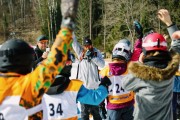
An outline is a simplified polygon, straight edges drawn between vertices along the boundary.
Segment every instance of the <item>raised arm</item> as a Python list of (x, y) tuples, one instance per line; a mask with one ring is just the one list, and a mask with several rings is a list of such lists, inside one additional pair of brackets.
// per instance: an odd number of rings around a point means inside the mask
[(78, 57), (79, 60), (82, 55), (83, 53), (83, 48), (79, 43), (77, 40), (76, 35), (75, 37), (75, 33), (73, 33), (73, 41), (72, 46)]
[(109, 85), (111, 85), (111, 82), (107, 76), (105, 76), (105, 77), (101, 79), (101, 82), (99, 88), (95, 90), (90, 90), (86, 88), (82, 85), (78, 93), (78, 95), (77, 100), (82, 103), (87, 104), (94, 105), (98, 105), (106, 98), (108, 94), (108, 90), (107, 90)]
[[(54, 80), (56, 75), (59, 74), (64, 66), (67, 59), (67, 53), (69, 48), (72, 41), (72, 32), (74, 28), (73, 27), (75, 16), (75, 12), (77, 8), (73, 8), (76, 6), (77, 6), (78, 0), (62, 0), (61, 3), (62, 7), (63, 5), (61, 12), (62, 10), (63, 19), (61, 25), (61, 29), (57, 35), (55, 40), (51, 48), (51, 50), (47, 58), (41, 63), (38, 66), (34, 71), (26, 76), (24, 77), (27, 77), (26, 82), (23, 83), (26, 84), (27, 88), (23, 95), (21, 104), (29, 103), (28, 107), (35, 106), (33, 105), (39, 104), (40, 100), (41, 99), (43, 94), (47, 91), (51, 84)], [(32, 78), (30, 81), (29, 78)]]
[(171, 21), (171, 17), (168, 10), (164, 9), (160, 9), (158, 12), (158, 17), (161, 21), (167, 25), (167, 29), (169, 33), (170, 37), (172, 41), (171, 42), (171, 49), (172, 49), (177, 52), (180, 53), (180, 48), (179, 50), (180, 45), (180, 41), (175, 39), (175, 38), (172, 37), (172, 34), (179, 29), (177, 27), (176, 25), (177, 24), (175, 24)]
[(167, 29), (172, 40), (173, 40), (172, 35), (172, 34), (179, 29), (177, 27), (176, 24), (173, 23), (171, 19), (171, 17), (168, 10), (164, 9), (160, 9), (158, 12), (158, 17), (163, 23), (167, 25)]
[(143, 29), (141, 25), (138, 21), (134, 21), (134, 26), (137, 38), (138, 38), (135, 42), (133, 49), (131, 60), (132, 61), (138, 61), (139, 59), (139, 57), (142, 51), (142, 43), (143, 33)]

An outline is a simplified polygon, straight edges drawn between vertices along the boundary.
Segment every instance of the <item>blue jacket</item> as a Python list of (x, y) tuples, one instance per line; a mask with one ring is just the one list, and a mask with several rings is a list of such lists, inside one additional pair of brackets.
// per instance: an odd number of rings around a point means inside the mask
[(78, 93), (77, 97), (77, 101), (81, 102), (79, 103), (94, 105), (98, 105), (107, 97), (108, 93), (107, 88), (103, 86), (104, 85), (99, 86), (99, 88), (95, 90), (90, 90), (84, 87), (84, 85), (82, 85)]

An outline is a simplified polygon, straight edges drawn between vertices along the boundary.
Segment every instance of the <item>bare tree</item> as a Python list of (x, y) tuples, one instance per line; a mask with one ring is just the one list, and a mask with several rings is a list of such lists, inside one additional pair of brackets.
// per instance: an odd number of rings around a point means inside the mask
[(41, 22), (43, 26), (45, 24), (42, 13), (41, 0), (37, 0), (39, 8), (41, 18)]
[(84, 0), (80, 0), (79, 3), (78, 11), (77, 16), (77, 26), (76, 26), (77, 28), (76, 32), (78, 36), (76, 37), (79, 38), (82, 40), (85, 36), (88, 36), (90, 32), (88, 31), (90, 30), (89, 27), (89, 21), (90, 17), (88, 13), (89, 13), (89, 0), (85, 0), (84, 2)]
[(11, 19), (14, 26), (16, 26), (15, 21), (15, 17), (13, 16), (15, 16), (14, 12), (14, 8), (13, 1), (11, 0), (9, 0), (8, 5), (8, 6), (10, 13)]

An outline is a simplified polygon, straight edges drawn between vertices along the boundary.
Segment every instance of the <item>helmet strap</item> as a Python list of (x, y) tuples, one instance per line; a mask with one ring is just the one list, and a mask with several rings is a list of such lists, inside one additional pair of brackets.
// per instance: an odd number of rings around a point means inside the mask
[(147, 52), (148, 51), (146, 51), (144, 47), (143, 46), (142, 51), (144, 55), (145, 57)]

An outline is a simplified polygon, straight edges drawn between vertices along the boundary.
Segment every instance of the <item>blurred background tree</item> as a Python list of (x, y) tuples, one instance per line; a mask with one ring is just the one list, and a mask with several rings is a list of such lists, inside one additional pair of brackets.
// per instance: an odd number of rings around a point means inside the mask
[[(167, 35), (166, 25), (158, 20), (157, 15), (157, 11), (162, 8), (168, 9), (171, 15), (172, 19), (178, 26), (180, 29), (180, 19), (179, 15), (180, 11), (179, 6), (180, 0), (80, 0), (76, 22), (76, 28), (75, 33), (80, 43), (82, 43), (83, 38), (89, 36), (93, 40), (93, 44), (102, 51), (107, 52), (111, 52), (113, 46), (120, 40), (124, 38), (130, 39), (133, 44), (136, 39), (135, 32), (133, 28), (133, 21), (138, 20), (142, 24), (144, 32), (145, 33), (153, 29), (153, 30)], [(44, 34), (48, 36), (52, 44), (60, 27), (61, 19), (62, 19), (61, 15), (60, 6), (60, 0), (0, 0), (0, 41), (1, 43), (13, 37), (20, 38), (24, 39), (34, 45), (35, 44), (35, 40), (39, 35)]]

